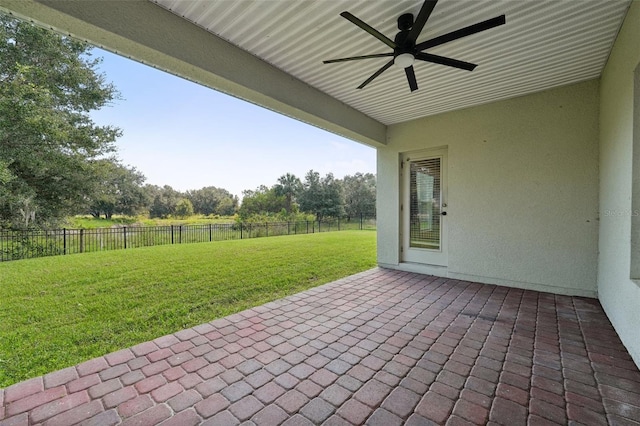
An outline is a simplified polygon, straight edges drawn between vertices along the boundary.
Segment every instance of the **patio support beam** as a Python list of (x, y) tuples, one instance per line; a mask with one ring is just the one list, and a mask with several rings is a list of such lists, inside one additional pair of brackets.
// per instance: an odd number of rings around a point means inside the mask
[(92, 0), (0, 0), (0, 8), (22, 18), (30, 20), (38, 24), (89, 42), (102, 48), (150, 65), (217, 90), (373, 147), (386, 145), (386, 126), (218, 37), (147, 0), (110, 1)]

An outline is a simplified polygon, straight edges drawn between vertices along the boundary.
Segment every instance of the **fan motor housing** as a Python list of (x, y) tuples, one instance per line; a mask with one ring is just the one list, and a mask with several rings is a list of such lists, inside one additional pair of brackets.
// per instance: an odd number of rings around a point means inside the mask
[(399, 16), (397, 20), (398, 29), (401, 31), (409, 31), (413, 26), (414, 22), (414, 18), (413, 14), (409, 13), (407, 13)]
[(408, 36), (412, 27), (414, 23), (414, 17), (412, 13), (407, 13), (402, 15), (398, 19), (398, 27), (400, 30), (395, 37), (395, 41), (399, 48), (394, 50), (396, 55), (396, 56), (401, 53), (405, 53), (410, 51), (414, 48), (415, 44), (408, 41)]

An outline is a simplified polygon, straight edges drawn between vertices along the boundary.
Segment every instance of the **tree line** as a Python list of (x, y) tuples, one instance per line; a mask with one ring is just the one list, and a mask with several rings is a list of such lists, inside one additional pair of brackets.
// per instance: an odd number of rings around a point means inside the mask
[(323, 177), (313, 169), (307, 172), (303, 180), (290, 173), (283, 174), (272, 187), (262, 185), (254, 190), (244, 190), (241, 205), (237, 197), (224, 189), (212, 186), (181, 192), (169, 186), (143, 185), (145, 177), (134, 168), (107, 161), (101, 163), (102, 179), (87, 198), (87, 210), (93, 217), (110, 219), (114, 214), (133, 216), (143, 214), (151, 218), (188, 217), (195, 214), (202, 215), (232, 216), (237, 214), (241, 221), (274, 219), (283, 220), (301, 219), (300, 215), (312, 215), (316, 221), (328, 217), (356, 217), (375, 214), (376, 184), (375, 176), (370, 173), (357, 173), (338, 180), (330, 173)]
[(78, 213), (88, 213), (97, 218), (103, 217), (110, 220), (114, 214), (131, 216), (142, 215), (147, 215), (151, 218), (163, 218), (174, 217), (185, 218), (195, 214), (228, 216), (236, 213), (238, 206), (238, 198), (225, 189), (210, 186), (183, 192), (174, 189), (170, 186), (144, 185), (145, 177), (133, 167), (126, 167), (117, 163), (107, 162), (105, 167), (111, 171), (104, 174), (101, 182), (87, 198), (87, 210)]
[(285, 174), (271, 187), (261, 186), (255, 190), (244, 191), (242, 202), (227, 190), (212, 186), (181, 192), (169, 186), (145, 185), (145, 176), (133, 167), (122, 164), (117, 157), (116, 139), (123, 133), (117, 126), (100, 126), (93, 121), (89, 113), (120, 99), (120, 92), (97, 70), (102, 58), (93, 56), (91, 45), (49, 31), (0, 13), (0, 228), (50, 227), (60, 225), (69, 216), (81, 214), (110, 218), (114, 215), (132, 215), (147, 214), (152, 218), (185, 217), (194, 214), (227, 216), (236, 214), (243, 219), (262, 217), (292, 218), (300, 214), (311, 214), (318, 218), (371, 213), (375, 208), (375, 175), (359, 173), (338, 180), (330, 173), (323, 177), (312, 169), (301, 179), (289, 173)]
[(181, 192), (169, 186), (143, 185), (144, 176), (134, 169), (111, 163), (104, 163), (105, 169), (110, 169), (95, 192), (89, 198), (89, 213), (96, 218), (103, 217), (109, 219), (115, 214), (132, 216), (147, 213), (151, 218), (186, 217), (196, 214), (205, 215), (231, 216), (237, 214), (242, 221), (270, 218), (285, 220), (295, 219), (299, 214), (313, 215), (317, 220), (327, 217), (336, 217), (368, 215), (375, 213), (376, 182), (373, 173), (359, 173), (336, 180), (331, 172), (322, 178), (318, 172), (310, 170), (302, 180), (290, 173), (281, 176), (275, 184), (270, 187), (263, 185), (254, 190), (244, 190), (241, 205), (238, 198), (225, 189), (210, 186), (195, 190)]
[(284, 220), (294, 218), (300, 213), (313, 215), (316, 220), (321, 220), (326, 217), (352, 217), (375, 214), (376, 190), (376, 182), (375, 175), (368, 173), (357, 173), (352, 176), (348, 175), (341, 179), (336, 179), (331, 172), (323, 177), (317, 172), (309, 169), (302, 180), (290, 173), (281, 176), (273, 186), (269, 187), (263, 185), (253, 191), (249, 190), (243, 192), (243, 199), (237, 215), (243, 220), (249, 220), (255, 217), (265, 216), (270, 217), (278, 217)]

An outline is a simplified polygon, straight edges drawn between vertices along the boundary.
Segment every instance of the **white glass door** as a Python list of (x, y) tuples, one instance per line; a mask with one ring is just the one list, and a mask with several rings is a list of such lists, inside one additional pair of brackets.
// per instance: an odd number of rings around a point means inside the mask
[(409, 262), (447, 266), (447, 240), (446, 217), (447, 213), (446, 194), (446, 151), (439, 150), (424, 154), (405, 155), (402, 160), (403, 201), (401, 207), (403, 226), (402, 261)]

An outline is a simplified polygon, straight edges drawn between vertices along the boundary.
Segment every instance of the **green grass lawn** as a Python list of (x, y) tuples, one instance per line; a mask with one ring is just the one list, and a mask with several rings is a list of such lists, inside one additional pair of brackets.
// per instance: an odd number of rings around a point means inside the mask
[(368, 269), (375, 265), (375, 231), (344, 231), (338, 232), (182, 245), (173, 245), (42, 258), (0, 263), (0, 388), (148, 340), (221, 317)]

